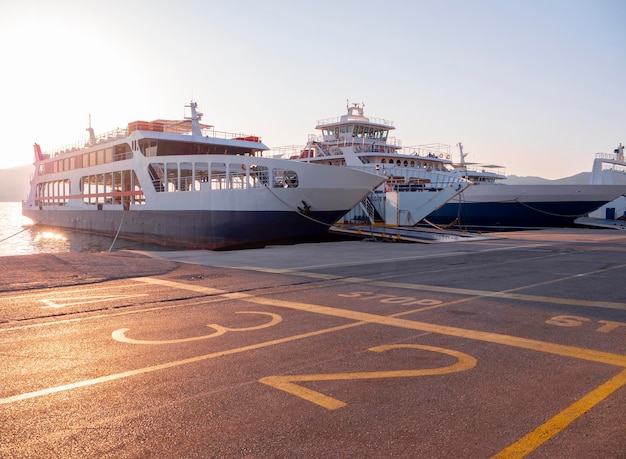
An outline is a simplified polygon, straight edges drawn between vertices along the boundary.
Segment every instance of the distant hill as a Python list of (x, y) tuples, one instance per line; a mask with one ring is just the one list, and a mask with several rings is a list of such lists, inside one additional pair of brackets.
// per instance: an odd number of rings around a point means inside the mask
[(0, 169), (0, 202), (18, 202), (26, 199), (28, 194), (29, 188), (30, 176), (33, 171), (33, 165), (28, 165), (5, 169)]
[(570, 177), (552, 180), (539, 177), (529, 176), (523, 177), (512, 175), (508, 176), (501, 183), (512, 185), (523, 184), (559, 184), (574, 185), (589, 184), (590, 182), (591, 172), (583, 172)]

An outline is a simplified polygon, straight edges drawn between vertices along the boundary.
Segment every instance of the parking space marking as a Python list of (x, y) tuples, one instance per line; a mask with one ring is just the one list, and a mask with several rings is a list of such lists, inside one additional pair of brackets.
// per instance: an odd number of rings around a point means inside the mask
[[(626, 368), (626, 356), (588, 349), (545, 342), (536, 340), (489, 332), (485, 332), (401, 319), (391, 316), (385, 316), (318, 305), (259, 297), (239, 293), (235, 294), (223, 293), (222, 296), (227, 298), (234, 295), (239, 299), (257, 304), (280, 307), (365, 322), (411, 329), (482, 341), (568, 357), (587, 360)], [(614, 392), (626, 384), (626, 378), (623, 371), (569, 406), (551, 419), (508, 447), (498, 454), (499, 458), (523, 457), (531, 452), (566, 428), (570, 423), (584, 414)], [(308, 393), (307, 388), (298, 395)], [(185, 288), (185, 284), (181, 284), (178, 288)]]
[(565, 429), (570, 424), (617, 390), (626, 385), (626, 369), (587, 394), (534, 430), (493, 457), (499, 459), (522, 458), (549, 440), (557, 434)]
[(351, 323), (296, 335), (272, 340), (245, 346), (193, 357), (189, 358), (136, 369), (59, 386), (39, 390), (7, 397), (0, 399), (0, 405), (8, 404), (70, 390), (99, 384), (103, 383), (177, 367), (202, 361), (259, 349), (267, 347), (338, 331), (344, 330), (362, 325), (364, 324), (359, 322), (357, 323)]
[[(333, 280), (348, 283), (366, 284), (375, 286), (453, 294), (509, 299), (524, 301), (533, 301), (573, 306), (595, 307), (622, 310), (626, 310), (626, 303), (620, 302), (595, 301), (514, 293), (515, 291), (564, 281), (618, 269), (626, 268), (626, 264), (606, 268), (545, 281), (530, 285), (526, 285), (501, 292), (429, 285), (386, 281), (382, 280), (354, 277), (343, 277), (339, 275), (335, 275), (286, 269), (281, 269), (246, 267), (242, 269), (271, 273), (291, 275), (324, 280)], [(389, 277), (397, 277), (397, 273)]]
[(572, 346), (556, 344), (542, 341), (490, 332), (486, 332), (428, 323), (339, 308), (256, 296), (243, 293), (230, 293), (221, 290), (154, 278), (136, 278), (140, 282), (165, 285), (175, 288), (184, 289), (189, 288), (198, 293), (204, 289), (213, 294), (219, 294), (222, 298), (238, 299), (248, 302), (261, 305), (280, 307), (363, 322), (375, 323), (385, 325), (471, 339), (521, 348), (568, 357), (587, 360), (612, 365), (626, 367), (626, 355), (615, 354)]
[[(229, 293), (221, 290), (155, 278), (138, 278), (134, 281), (150, 284), (155, 284), (217, 296), (224, 299), (237, 299), (251, 303), (283, 308), (347, 319), (357, 321), (343, 325), (226, 350), (109, 375), (8, 397), (0, 398), (0, 405), (8, 404), (65, 391), (149, 373), (207, 360), (294, 341), (323, 334), (347, 329), (370, 323), (440, 334), (482, 341), (568, 357), (582, 359), (626, 368), (626, 355), (622, 355), (494, 333), (477, 331), (402, 319), (392, 316), (386, 316), (325, 306), (253, 296), (245, 293)], [(573, 420), (578, 418), (601, 401), (626, 384), (626, 370), (617, 375), (568, 407), (550, 420), (513, 444), (501, 453), (508, 452), (512, 455), (500, 457), (514, 457), (514, 451), (523, 451), (516, 456), (527, 454), (568, 426)]]

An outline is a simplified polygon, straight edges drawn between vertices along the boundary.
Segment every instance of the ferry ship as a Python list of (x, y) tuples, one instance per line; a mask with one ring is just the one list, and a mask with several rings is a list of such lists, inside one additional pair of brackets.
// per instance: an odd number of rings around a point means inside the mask
[(202, 115), (193, 101), (187, 107), (191, 113), (182, 120), (132, 121), (124, 128), (97, 136), (89, 123), (89, 138), (74, 145), (45, 153), (35, 144), (35, 168), (28, 198), (22, 205), (23, 214), (38, 224), (188, 248), (219, 250), (264, 246), (268, 244), (314, 240), (327, 234), (331, 226), (385, 180), (381, 177), (357, 170), (292, 162), (263, 156), (267, 148), (257, 136), (219, 132), (210, 125), (201, 124)]
[(476, 231), (488, 231), (575, 226), (576, 219), (589, 213), (626, 192), (624, 186), (604, 184), (541, 184), (510, 185), (501, 183), (506, 177), (503, 166), (466, 163), (462, 144), (458, 144), (461, 155), (460, 163), (453, 162), (450, 145), (439, 143), (403, 147), (400, 141), (390, 136), (395, 124), (389, 120), (365, 117), (363, 104), (347, 104), (347, 115), (319, 121), (316, 127), (323, 135), (311, 134), (305, 147), (293, 146), (277, 148), (275, 156), (301, 162), (346, 166), (383, 175), (386, 181), (340, 220), (346, 223), (359, 222), (390, 226), (430, 226)]
[(453, 165), (451, 170), (467, 178), (474, 184), (462, 192), (426, 218), (426, 222), (446, 227), (455, 227), (471, 231), (493, 231), (553, 227), (575, 227), (577, 218), (585, 216), (607, 203), (626, 193), (626, 185), (595, 182), (591, 184), (520, 184), (512, 185), (501, 183), (506, 177), (501, 166), (464, 162), (467, 153), (463, 152), (463, 146), (459, 142), (460, 162)]
[[(592, 169), (590, 180), (590, 184), (616, 184), (623, 185), (626, 189), (626, 160), (624, 154), (624, 147), (621, 142), (611, 153), (596, 153)], [(577, 219), (575, 223), (587, 226), (595, 226), (622, 229), (626, 229), (626, 194), (619, 197), (590, 213), (588, 218)]]
[(410, 227), (418, 224), (428, 215), (468, 187), (471, 183), (458, 174), (450, 173), (446, 166), (452, 164), (449, 154), (445, 156), (431, 146), (402, 151), (401, 142), (389, 135), (395, 128), (392, 121), (364, 116), (364, 104), (346, 105), (347, 113), (343, 116), (318, 121), (316, 128), (322, 135), (310, 134), (306, 146), (290, 146), (273, 149), (275, 157), (289, 159), (295, 162), (340, 166), (377, 174), (385, 180), (380, 186), (341, 219), (341, 223), (360, 223), (394, 227)]

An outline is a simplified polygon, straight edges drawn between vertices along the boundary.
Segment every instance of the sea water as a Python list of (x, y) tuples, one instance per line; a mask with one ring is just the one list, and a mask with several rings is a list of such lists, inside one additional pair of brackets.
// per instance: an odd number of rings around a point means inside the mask
[(158, 250), (163, 248), (158, 246), (141, 244), (133, 241), (127, 241), (120, 238), (116, 240), (114, 236), (99, 236), (57, 228), (45, 227), (35, 224), (21, 214), (21, 202), (0, 202), (0, 256), (21, 255), (43, 253), (74, 252), (97, 252), (133, 249), (138, 250)]

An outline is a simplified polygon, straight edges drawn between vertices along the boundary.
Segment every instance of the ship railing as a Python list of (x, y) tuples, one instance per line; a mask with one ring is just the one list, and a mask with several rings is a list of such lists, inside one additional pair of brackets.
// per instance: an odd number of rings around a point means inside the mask
[(458, 169), (464, 169), (468, 172), (476, 174), (488, 174), (501, 176), (505, 176), (505, 170), (504, 166), (490, 165), (486, 164), (468, 163)]
[(261, 142), (261, 137), (257, 135), (252, 134), (227, 132), (225, 131), (218, 131), (212, 128), (203, 128), (202, 131), (203, 136), (207, 136), (213, 138), (229, 140), (243, 140), (255, 142)]
[(128, 134), (128, 129), (117, 128), (117, 129), (98, 135), (93, 139), (85, 139), (81, 140), (55, 148), (45, 152), (52, 157), (73, 152), (102, 143), (126, 137)]
[[(439, 189), (450, 185), (454, 185), (465, 181), (460, 175), (446, 171), (439, 171), (420, 168), (400, 167), (394, 166), (387, 168), (381, 168), (379, 167), (374, 170), (371, 165), (367, 166), (350, 166), (351, 168), (387, 176), (387, 184), (392, 185), (399, 189), (405, 188), (408, 189), (431, 188)], [(411, 185), (407, 187), (402, 187), (402, 185)]]
[(360, 203), (361, 208), (363, 209), (368, 218), (369, 222), (373, 224), (375, 221), (375, 210), (374, 206), (368, 194)]
[[(386, 119), (373, 117), (367, 117), (368, 122), (387, 126), (394, 126), (394, 122)], [(317, 126), (319, 126), (338, 123), (342, 121), (342, 116), (336, 116), (338, 117), (333, 117), (325, 119), (319, 120), (317, 122)], [(359, 117), (359, 119), (363, 119), (364, 118)]]
[(595, 154), (595, 158), (603, 160), (620, 162), (624, 162), (624, 158), (623, 154), (617, 153), (604, 153), (600, 152)]
[(323, 136), (314, 134), (310, 134), (308, 137), (308, 142), (311, 143), (313, 142), (331, 146), (348, 146), (352, 147), (359, 146), (363, 147), (368, 146), (389, 146), (394, 147), (394, 149), (402, 148), (402, 144), (401, 140), (395, 137), (390, 137), (385, 140), (366, 137), (352, 137), (349, 139), (341, 138), (334, 141), (326, 141), (325, 143)]
[(421, 145), (404, 147), (402, 153), (417, 156), (437, 158), (450, 160), (451, 156), (450, 152), (451, 146), (446, 144), (438, 143), (434, 143), (432, 144), (425, 144)]
[(277, 159), (295, 159), (299, 158), (306, 145), (288, 145), (286, 146), (274, 147), (270, 149), (269, 156)]

